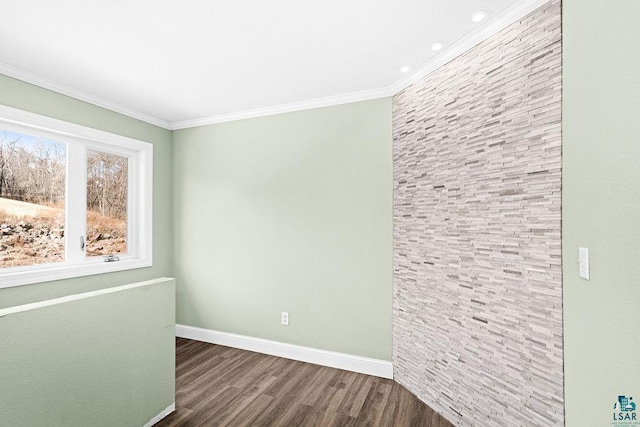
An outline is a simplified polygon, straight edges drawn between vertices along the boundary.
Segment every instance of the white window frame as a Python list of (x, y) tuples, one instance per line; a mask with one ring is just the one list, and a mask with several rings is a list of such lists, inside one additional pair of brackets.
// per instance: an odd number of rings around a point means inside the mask
[[(10, 287), (152, 266), (153, 198), (153, 145), (150, 143), (0, 105), (0, 128), (25, 134), (42, 137), (66, 143), (65, 240), (65, 258), (64, 262), (28, 266), (0, 268), (0, 289)], [(100, 151), (128, 157), (128, 165), (127, 254), (117, 254), (120, 260), (106, 263), (102, 256), (86, 257), (85, 249), (80, 249), (81, 236), (86, 244), (86, 161), (87, 150)], [(70, 167), (70, 165), (85, 165), (84, 167)]]

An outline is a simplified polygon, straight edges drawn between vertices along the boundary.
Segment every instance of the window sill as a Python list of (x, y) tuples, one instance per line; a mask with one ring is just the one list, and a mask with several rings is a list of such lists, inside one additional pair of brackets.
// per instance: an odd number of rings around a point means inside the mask
[(61, 265), (51, 264), (39, 266), (32, 266), (26, 271), (22, 269), (18, 271), (7, 271), (0, 274), (0, 289), (18, 286), (73, 278), (115, 272), (153, 266), (151, 259), (129, 258), (122, 257), (119, 261), (113, 262), (104, 262), (101, 257), (98, 259), (89, 261), (85, 264), (81, 265)]

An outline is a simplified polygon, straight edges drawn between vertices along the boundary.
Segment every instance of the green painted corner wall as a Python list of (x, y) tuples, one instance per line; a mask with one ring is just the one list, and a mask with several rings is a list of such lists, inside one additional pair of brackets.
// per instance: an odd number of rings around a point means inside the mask
[[(563, 247), (566, 426), (573, 427), (610, 425), (613, 420), (613, 407), (618, 395), (633, 396), (636, 401), (640, 400), (640, 283), (636, 268), (640, 254), (640, 29), (636, 21), (640, 13), (640, 2), (633, 0), (608, 1), (604, 0), (563, 0), (564, 53), (563, 64)], [(591, 265), (589, 281), (579, 278), (577, 260), (579, 247), (589, 247)]]
[(108, 290), (106, 294), (86, 293), (78, 295), (79, 299), (71, 301), (54, 301), (54, 304), (0, 316), (0, 336), (2, 340), (0, 363), (0, 376), (3, 385), (0, 389), (1, 426), (25, 427), (30, 426), (126, 426), (141, 427), (175, 402), (175, 340), (174, 335), (175, 279), (140, 282), (139, 287), (117, 290)]
[[(0, 104), (17, 108), (154, 143), (154, 266), (150, 268), (0, 290), (0, 308), (164, 276), (177, 275), (177, 323), (389, 360), (391, 356), (392, 199), (391, 104), (390, 98), (233, 122), (172, 132), (0, 74)], [(638, 393), (640, 342), (640, 289), (634, 267), (640, 254), (640, 142), (640, 83), (640, 28), (635, 22), (640, 13), (639, 1), (563, 0), (563, 265), (566, 425), (609, 425), (616, 395)], [(591, 250), (591, 281), (579, 279), (576, 260), (579, 245)], [(291, 327), (279, 326), (279, 312), (290, 312)]]
[[(391, 98), (368, 101), (174, 131), (174, 274), (178, 279), (176, 323), (385, 360), (391, 359), (392, 245), (392, 199)], [(280, 326), (280, 314), (283, 310), (290, 313), (290, 326)]]
[[(154, 267), (100, 275), (0, 289), (0, 308), (161, 277), (178, 274), (178, 323), (389, 360), (391, 356), (391, 279), (392, 217), (391, 98), (311, 110), (173, 132), (4, 75), (0, 75), (0, 104), (154, 143)], [(290, 311), (291, 327), (279, 326), (279, 312)]]
[(0, 74), (0, 104), (97, 129), (153, 143), (154, 147), (154, 224), (153, 267), (65, 280), (0, 289), (0, 308), (29, 303), (113, 286), (142, 281), (165, 276), (172, 276), (172, 186), (171, 179), (172, 161), (171, 156), (172, 132), (73, 98)]

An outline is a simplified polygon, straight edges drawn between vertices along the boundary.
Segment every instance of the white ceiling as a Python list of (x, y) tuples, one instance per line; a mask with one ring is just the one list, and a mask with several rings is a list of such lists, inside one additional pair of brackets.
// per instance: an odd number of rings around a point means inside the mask
[[(399, 71), (401, 66), (408, 65), (414, 70), (454, 55), (474, 35), (479, 38), (483, 30), (515, 16), (514, 10), (525, 10), (541, 0), (229, 0), (186, 0), (181, 1), (159, 0), (0, 0), (0, 72), (40, 84), (169, 128), (173, 128), (230, 117), (237, 113), (328, 98), (327, 103), (391, 95), (393, 86), (409, 79)], [(478, 10), (490, 11), (489, 19), (475, 25), (470, 18)], [(436, 54), (428, 47), (435, 41), (443, 41), (446, 47)]]

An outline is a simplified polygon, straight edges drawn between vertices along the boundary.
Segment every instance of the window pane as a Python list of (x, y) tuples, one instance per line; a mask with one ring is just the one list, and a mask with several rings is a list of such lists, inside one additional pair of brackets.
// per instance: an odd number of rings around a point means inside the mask
[(87, 241), (86, 256), (99, 256), (115, 254), (123, 254), (127, 252), (127, 203), (128, 163), (127, 157), (96, 151), (89, 150), (87, 154)]
[(64, 143), (6, 130), (0, 130), (0, 268), (24, 266), (64, 261), (64, 248), (66, 147)]

